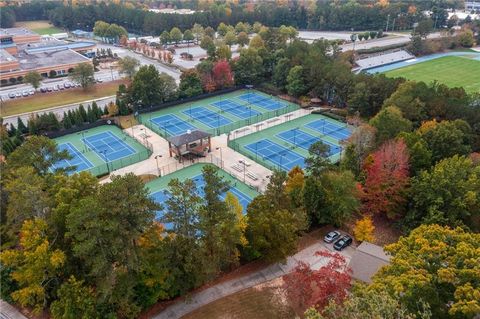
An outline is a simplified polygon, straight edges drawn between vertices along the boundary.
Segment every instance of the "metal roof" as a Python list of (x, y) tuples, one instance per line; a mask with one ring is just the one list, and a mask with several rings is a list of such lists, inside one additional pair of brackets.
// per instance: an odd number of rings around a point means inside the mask
[(209, 137), (212, 135), (208, 133), (200, 130), (195, 130), (190, 132), (189, 132), (179, 135), (167, 138), (168, 141), (174, 145), (178, 147), (192, 142), (197, 141), (203, 138)]
[(357, 248), (355, 252), (350, 261), (349, 266), (352, 270), (353, 274), (353, 278), (369, 283), (370, 283), (373, 276), (382, 266), (388, 265), (390, 260), (390, 256), (385, 253), (382, 247), (363, 241)]

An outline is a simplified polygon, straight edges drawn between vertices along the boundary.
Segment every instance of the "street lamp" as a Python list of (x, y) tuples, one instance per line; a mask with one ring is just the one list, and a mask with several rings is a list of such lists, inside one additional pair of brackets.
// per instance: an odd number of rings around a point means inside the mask
[(104, 150), (99, 152), (104, 156), (104, 159), (106, 163), (108, 174), (110, 174), (110, 170), (109, 163), (107, 156), (106, 157), (107, 150)]
[(215, 149), (220, 151), (220, 159), (221, 163), (220, 165), (222, 169), (223, 167), (223, 160), (222, 147), (218, 147)]
[(158, 175), (160, 178), (161, 176), (161, 171), (159, 167), (158, 157), (159, 158), (163, 157), (161, 156), (163, 155), (156, 155), (155, 158), (157, 167)]

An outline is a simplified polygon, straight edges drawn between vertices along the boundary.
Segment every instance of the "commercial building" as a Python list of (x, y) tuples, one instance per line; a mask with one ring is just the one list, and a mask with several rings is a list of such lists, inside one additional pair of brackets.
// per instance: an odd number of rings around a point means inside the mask
[(1, 85), (15, 84), (22, 81), (24, 75), (31, 71), (35, 71), (45, 77), (53, 77), (68, 74), (78, 64), (91, 61), (87, 56), (94, 52), (95, 46), (95, 42), (82, 41), (76, 42), (62, 41), (52, 37), (43, 37), (29, 30), (20, 28), (11, 28), (9, 29), (0, 29), (0, 77)]
[(465, 3), (465, 11), (480, 11), (480, 0), (466, 0)]

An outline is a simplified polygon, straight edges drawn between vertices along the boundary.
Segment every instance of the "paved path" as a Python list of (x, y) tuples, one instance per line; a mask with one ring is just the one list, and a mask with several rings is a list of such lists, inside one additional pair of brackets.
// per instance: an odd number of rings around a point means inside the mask
[(17, 309), (8, 303), (0, 299), (0, 319), (28, 319), (24, 315), (20, 313)]
[[(302, 250), (296, 254), (287, 258), (286, 264), (276, 263), (258, 271), (252, 273), (248, 275), (215, 285), (192, 295), (187, 301), (181, 301), (168, 307), (160, 313), (152, 317), (154, 319), (174, 319), (179, 318), (199, 308), (219, 299), (243, 290), (280, 277), (292, 271), (298, 261), (302, 261), (310, 265), (312, 269), (318, 269), (327, 263), (328, 259), (324, 257), (315, 256), (314, 253), (320, 250), (332, 250), (332, 245), (318, 241), (318, 242)], [(353, 254), (355, 248), (349, 247), (340, 253), (346, 257), (348, 264)]]

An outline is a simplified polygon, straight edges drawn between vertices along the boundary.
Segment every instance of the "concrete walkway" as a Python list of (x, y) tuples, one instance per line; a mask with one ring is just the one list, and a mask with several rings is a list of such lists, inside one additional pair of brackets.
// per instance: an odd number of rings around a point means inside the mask
[(24, 315), (20, 313), (17, 309), (8, 303), (0, 299), (0, 319), (28, 319)]
[[(312, 269), (318, 269), (327, 263), (328, 259), (324, 257), (314, 256), (315, 252), (322, 250), (332, 250), (332, 246), (319, 241), (318, 242), (302, 250), (296, 254), (287, 258), (286, 264), (276, 263), (271, 265), (261, 270), (242, 277), (218, 284), (196, 293), (189, 297), (187, 301), (181, 301), (170, 306), (160, 313), (152, 317), (154, 319), (174, 319), (179, 318), (199, 308), (219, 299), (243, 290), (280, 277), (292, 271), (300, 260), (310, 265)], [(349, 247), (340, 253), (347, 259), (348, 264), (354, 252), (354, 248)]]

